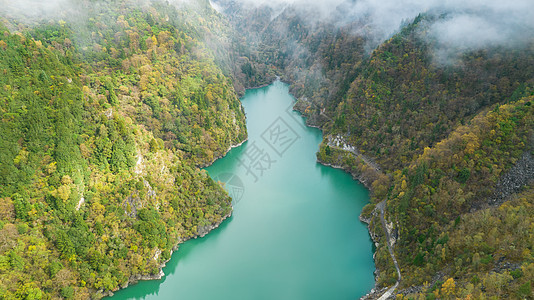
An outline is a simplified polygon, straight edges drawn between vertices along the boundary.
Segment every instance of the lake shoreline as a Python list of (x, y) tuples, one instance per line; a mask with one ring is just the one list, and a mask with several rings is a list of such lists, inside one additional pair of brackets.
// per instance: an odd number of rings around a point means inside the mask
[[(360, 183), (373, 194), (373, 189), (372, 185), (373, 179), (371, 176), (366, 176), (363, 172), (349, 168), (349, 166), (334, 164), (323, 161), (317, 157), (317, 163), (329, 167), (342, 170), (351, 175), (352, 179)], [(378, 299), (383, 292), (388, 289), (385, 287), (378, 290), (377, 281), (380, 271), (376, 266), (376, 262), (375, 258), (376, 254), (376, 250), (373, 250), (373, 260), (375, 263), (375, 269), (373, 273), (374, 277), (374, 286), (367, 294), (361, 297), (361, 299)], [(295, 98), (292, 109), (300, 114), (300, 115), (305, 121), (305, 126), (312, 128), (319, 129), (324, 140), (324, 135), (325, 135), (322, 124), (315, 124), (311, 118), (309, 118), (303, 110), (302, 112), (302, 107), (298, 105), (299, 101)], [(374, 245), (375, 249), (379, 247), (379, 236), (371, 229), (371, 221), (372, 217), (368, 218), (363, 218), (360, 211), (359, 220), (366, 225), (368, 233)], [(268, 84), (264, 84), (258, 87), (248, 88), (245, 90), (252, 89), (256, 89), (264, 87), (279, 81), (287, 84), (291, 87), (291, 82), (283, 81), (278, 75), (275, 80)], [(366, 165), (374, 169), (377, 166), (369, 165), (366, 160)], [(376, 207), (371, 214), (378, 214)]]
[[(170, 253), (169, 259), (166, 260), (159, 265), (159, 271), (154, 274), (144, 275), (134, 275), (130, 277), (127, 283), (119, 289), (124, 289), (129, 286), (134, 285), (140, 281), (157, 280), (162, 280), (149, 284), (152, 285), (159, 286), (161, 283), (162, 287), (168, 283), (163, 284), (163, 282), (167, 282), (167, 279), (176, 277), (176, 274), (172, 275), (173, 272), (172, 269), (165, 271), (171, 273), (167, 274), (163, 273), (163, 268), (167, 266), (172, 266), (176, 265), (173, 262), (169, 263), (172, 258), (173, 251), (178, 251), (181, 243), (202, 237), (207, 236), (207, 234), (211, 232), (218, 227), (228, 218), (233, 215), (234, 210), (233, 206), (230, 211), (218, 222), (206, 226), (198, 227), (196, 231), (196, 235), (185, 239), (178, 238), (176, 244), (172, 249)], [(376, 278), (371, 276), (370, 272), (374, 272), (376, 269), (374, 265), (374, 251), (370, 250), (364, 255), (368, 255), (366, 259), (368, 267), (366, 271), (362, 273), (367, 277), (365, 286), (354, 285), (350, 290), (358, 291), (356, 295), (363, 295), (369, 292), (368, 288), (369, 289), (373, 288), (376, 284)], [(249, 138), (249, 133), (254, 132), (254, 125), (247, 124), (247, 136), (241, 141), (237, 141), (229, 146), (223, 154), (220, 154), (214, 157), (212, 161), (197, 167), (205, 168), (211, 166), (220, 159), (227, 157), (229, 152), (234, 148), (236, 148), (242, 145), (250, 139), (254, 140), (254, 133)], [(370, 188), (370, 183), (362, 177), (358, 178), (351, 173), (352, 177), (344, 177), (347, 175), (342, 175), (342, 173), (350, 173), (345, 169), (341, 166), (334, 165), (331, 167), (342, 169), (346, 172), (339, 173), (335, 172), (334, 173), (340, 176), (345, 178), (343, 182), (353, 182), (350, 185), (358, 186), (358, 184), (354, 183), (354, 179), (358, 180), (358, 182), (362, 183), (363, 187), (360, 184), (360, 188), (363, 194), (364, 192), (364, 186), (368, 191)], [(317, 158), (315, 154), (315, 148), (309, 149), (313, 146), (310, 144), (305, 144), (306, 148), (296, 152), (301, 153), (304, 151), (309, 151), (313, 156), (309, 157), (306, 164), (313, 167), (317, 162)], [(361, 212), (361, 206), (355, 211), (356, 207), (354, 207), (345, 211), (351, 211), (349, 219), (351, 224), (355, 225), (359, 223), (361, 224), (360, 221), (354, 219), (359, 215), (353, 212), (360, 210)], [(361, 227), (359, 232), (360, 238), (358, 239), (366, 239), (366, 237), (369, 233), (369, 229), (367, 225), (366, 228)], [(317, 146), (323, 138), (323, 131), (320, 127), (316, 127), (322, 131), (314, 133), (317, 138), (316, 145), (314, 141), (314, 147), (318, 147)], [(256, 114), (257, 115), (251, 114), (256, 119), (262, 120), (264, 115), (263, 108), (260, 108), (260, 115)], [(274, 83), (281, 82), (286, 86), (289, 84), (283, 82), (278, 78), (271, 83), (263, 86), (264, 87), (268, 87)], [(137, 295), (144, 295), (143, 292), (145, 285), (142, 285), (137, 287), (136, 289), (140, 294)], [(339, 241), (350, 243), (354, 243), (354, 239), (348, 239), (344, 238)], [(352, 199), (354, 194), (351, 194), (340, 199)], [(286, 106), (284, 104), (275, 106), (281, 109), (285, 109)], [(346, 254), (353, 256), (357, 253), (359, 253), (359, 249), (357, 252), (351, 251), (352, 254)], [(261, 85), (260, 87), (246, 89), (249, 90), (262, 89)], [(368, 202), (367, 198), (365, 202), (362, 201), (360, 205), (364, 205)], [(193, 295), (198, 295), (203, 294), (197, 291)], [(314, 127), (307, 124), (305, 126), (309, 128)], [(182, 249), (183, 251), (189, 249), (188, 247)], [(300, 116), (304, 119), (305, 116), (301, 114)], [(260, 132), (264, 129), (262, 127), (261, 130), (255, 130)], [(341, 217), (336, 213), (336, 218)], [(157, 252), (154, 258), (157, 259)], [(355, 203), (352, 201), (347, 201), (350, 203)], [(345, 213), (341, 215), (347, 217)], [(357, 269), (351, 268), (352, 271)], [(244, 100), (240, 98), (240, 102)], [(329, 290), (329, 288), (325, 288), (325, 290)], [(348, 294), (354, 295), (352, 292)], [(286, 91), (289, 88), (285, 87)], [(247, 102), (243, 102), (244, 104), (249, 103)], [(318, 222), (314, 221), (315, 225)], [(165, 281), (160, 279), (165, 278)], [(210, 174), (211, 174), (211, 169), (209, 170)], [(132, 296), (134, 294), (128, 293)], [(290, 96), (292, 97), (294, 102), (294, 97)], [(292, 162), (295, 159), (291, 159)], [(214, 165), (218, 167), (218, 164)], [(196, 245), (196, 242), (192, 243)], [(178, 256), (181, 256), (179, 252)], [(183, 269), (187, 271), (187, 268)], [(114, 293), (110, 293), (111, 296)], [(168, 298), (171, 295), (167, 295)], [(287, 91), (286, 93), (290, 95)], [(241, 210), (243, 208), (240, 206)], [(201, 243), (205, 243), (200, 241), (199, 241)], [(323, 190), (324, 188), (319, 189)], [(367, 192), (364, 193), (367, 195)], [(332, 216), (332, 212), (330, 215)], [(249, 108), (248, 106), (245, 107)], [(240, 177), (244, 178), (243, 176)]]
[(223, 216), (221, 220), (212, 224), (207, 226), (202, 232), (203, 233), (198, 233), (194, 236), (184, 239), (179, 239), (176, 244), (170, 251), (170, 257), (159, 265), (159, 272), (156, 274), (148, 274), (144, 275), (138, 274), (130, 276), (130, 277), (126, 283), (118, 289), (114, 291), (110, 291), (100, 294), (104, 297), (110, 297), (114, 295), (114, 292), (128, 288), (131, 285), (135, 285), (141, 281), (158, 280), (162, 279), (165, 275), (163, 269), (172, 258), (172, 254), (179, 249), (179, 245), (193, 239), (202, 238), (213, 230), (217, 228), (227, 219), (232, 215), (233, 209), (228, 213)]
[(240, 147), (242, 145), (246, 142), (248, 141), (248, 135), (243, 141), (239, 142), (236, 144), (231, 144), (231, 146), (222, 154), (215, 157), (214, 158), (212, 161), (198, 166), (200, 168), (205, 168), (210, 166), (214, 163), (219, 159), (224, 158), (228, 153), (228, 152), (234, 148)]
[[(363, 217), (360, 211), (359, 219), (362, 223), (366, 224), (369, 235), (374, 245), (375, 250), (373, 252), (373, 261), (375, 261), (375, 269), (373, 273), (375, 281), (372, 289), (365, 295), (360, 298), (368, 300), (373, 299), (378, 299), (381, 295), (381, 294), (387, 290), (387, 287), (382, 288), (378, 289), (376, 280), (380, 274), (380, 270), (376, 266), (376, 250), (379, 246), (379, 235), (375, 234), (371, 227), (371, 220), (379, 213), (376, 207), (371, 214), (371, 217), (367, 218)], [(322, 165), (336, 169), (339, 169), (351, 175), (353, 179), (359, 182), (364, 186), (370, 191), (372, 191), (372, 186), (369, 180), (362, 174), (358, 174), (352, 171), (347, 167), (340, 165), (333, 164), (325, 162), (317, 158), (317, 162)], [(320, 129), (322, 128), (316, 127)]]
[[(217, 228), (227, 219), (232, 216), (233, 210), (232, 206), (230, 212), (223, 216), (220, 221), (207, 226), (201, 230), (197, 230), (197, 235), (184, 239), (179, 238), (175, 244), (170, 251), (170, 258), (162, 262), (158, 267), (159, 271), (157, 274), (144, 274), (146, 275), (139, 274), (131, 275), (126, 283), (118, 289), (113, 291), (102, 292), (101, 295), (104, 297), (110, 297), (114, 295), (114, 293), (120, 290), (125, 289), (131, 285), (136, 285), (139, 281), (160, 280), (165, 276), (163, 269), (172, 258), (172, 254), (179, 249), (179, 245), (187, 241), (194, 239), (201, 238), (205, 236), (213, 230)], [(219, 159), (225, 157), (229, 151), (242, 145), (248, 140), (248, 135), (243, 141), (233, 144), (221, 155), (214, 158), (214, 160), (200, 168), (204, 168), (209, 166)]]
[[(368, 233), (374, 245), (373, 256), (373, 260), (375, 263), (375, 269), (373, 273), (374, 279), (374, 286), (369, 292), (359, 299), (378, 299), (383, 292), (387, 290), (387, 287), (385, 287), (378, 289), (377, 284), (377, 279), (381, 271), (376, 266), (376, 250), (379, 246), (379, 236), (375, 233), (371, 227), (371, 220), (379, 213), (375, 207), (370, 218), (363, 217), (360, 211), (359, 219), (362, 223), (366, 224)], [(368, 190), (372, 193), (373, 189), (372, 185), (373, 179), (365, 175), (363, 172), (352, 169), (348, 166), (331, 163), (324, 161), (317, 157), (317, 163), (329, 167), (342, 170), (351, 175), (353, 179), (359, 182)], [(305, 113), (298, 104), (299, 103), (298, 98), (293, 107), (293, 110), (299, 112), (305, 120), (311, 119), (307, 117)], [(306, 121), (305, 124), (307, 127), (319, 129), (323, 136), (323, 143), (324, 141), (324, 134), (323, 126)], [(366, 161), (366, 165), (374, 169), (376, 166), (369, 165)]]

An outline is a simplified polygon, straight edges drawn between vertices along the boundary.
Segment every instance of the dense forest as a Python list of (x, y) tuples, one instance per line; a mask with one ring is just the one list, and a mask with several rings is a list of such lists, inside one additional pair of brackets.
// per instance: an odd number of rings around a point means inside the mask
[(198, 168), (225, 154), (230, 146), (246, 139), (245, 116), (231, 82), (216, 64), (211, 50), (206, 47), (204, 39), (214, 31), (224, 29), (207, 2), (198, 7), (176, 7), (162, 3), (140, 6), (134, 1), (100, 1), (96, 4), (78, 0), (77, 5), (85, 11), (85, 18), (52, 18), (48, 20), (22, 21), (10, 15), (2, 16), (0, 28), (0, 221), (0, 299), (32, 299), (101, 297), (140, 278), (158, 276), (160, 265), (168, 259), (178, 243), (205, 233), (218, 224), (231, 213), (231, 200), (222, 188)]
[[(207, 165), (247, 138), (244, 112), (237, 97), (246, 89), (270, 83), (277, 75), (291, 84), (291, 91), (298, 100), (294, 107), (307, 117), (308, 124), (322, 128), (325, 137), (316, 156), (321, 163), (342, 167), (371, 189), (371, 201), (361, 213), (376, 244), (376, 298), (399, 280), (387, 247), (391, 245), (402, 275), (395, 297), (402, 299), (525, 299), (534, 298), (534, 81), (534, 38), (526, 34), (521, 43), (512, 47), (496, 45), (461, 52), (453, 62), (443, 63), (434, 59), (439, 42), (429, 32), (433, 25), (447, 17), (447, 13), (426, 12), (403, 22), (399, 30), (384, 39), (378, 38), (366, 20), (355, 18), (339, 23), (348, 8), (340, 7), (327, 18), (297, 5), (276, 6), (246, 6), (240, 1), (216, 0), (219, 13), (206, 1), (96, 1), (74, 0), (57, 12), (24, 18), (8, 10), (0, 16), (0, 299), (100, 298), (141, 278), (154, 278), (180, 242), (205, 234), (232, 213), (231, 198), (200, 168)], [(384, 207), (385, 229), (382, 225), (380, 207)]]
[(244, 7), (235, 2), (220, 0), (220, 4), (234, 26), (249, 34), (241, 38), (249, 43), (249, 47), (239, 52), (237, 63), (242, 65), (235, 75), (247, 87), (268, 82), (274, 72), (290, 83), (292, 91), (299, 101), (294, 107), (306, 115), (309, 125), (321, 127), (325, 138), (317, 154), (319, 162), (342, 167), (364, 183), (372, 192), (371, 203), (364, 208), (361, 218), (368, 221), (371, 235), (377, 244), (375, 259), (377, 268), (376, 293), (368, 296), (378, 298), (386, 289), (396, 283), (398, 276), (387, 248), (388, 242), (380, 221), (378, 203), (385, 203), (385, 218), (402, 277), (395, 294), (402, 299), (466, 298), (475, 299), (533, 298), (534, 272), (532, 213), (534, 182), (534, 119), (533, 101), (534, 53), (532, 36), (524, 36), (521, 44), (513, 47), (495, 46), (461, 52), (455, 61), (440, 63), (434, 56), (438, 41), (428, 33), (432, 25), (447, 17), (446, 13), (424, 13), (407, 22), (392, 37), (377, 43), (371, 32), (362, 27), (365, 20), (355, 19), (340, 25), (335, 22), (339, 10), (329, 19), (315, 17), (298, 5), (288, 6), (280, 12), (266, 6)]
[[(517, 49), (493, 48), (464, 53), (460, 64), (445, 66), (436, 64), (431, 57), (432, 42), (421, 36), (436, 17), (421, 15), (410, 25), (375, 49), (339, 103), (329, 103), (333, 120), (322, 128), (333, 136), (343, 136), (345, 142), (376, 161), (388, 175), (376, 174), (369, 176), (374, 194), (373, 203), (387, 200), (387, 216), (396, 238), (395, 251), (403, 276), (404, 295), (438, 298), (457, 297), (522, 298), (531, 296), (533, 258), (530, 254), (532, 233), (530, 215), (527, 211), (532, 204), (532, 152), (534, 148), (534, 112), (532, 108), (533, 51), (530, 45)], [(377, 267), (385, 269), (377, 279), (378, 284), (392, 285), (397, 277), (386, 249), (378, 248), (376, 261)], [(370, 168), (346, 154), (329, 155), (324, 142), (318, 158), (328, 161), (334, 159), (358, 174)], [(526, 219), (522, 218), (524, 230), (518, 230), (517, 209), (524, 210)], [(506, 177), (514, 165), (519, 170)]]

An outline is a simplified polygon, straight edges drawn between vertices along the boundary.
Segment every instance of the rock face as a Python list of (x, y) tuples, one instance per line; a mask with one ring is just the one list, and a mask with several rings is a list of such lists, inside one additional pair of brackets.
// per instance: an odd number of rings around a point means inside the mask
[[(422, 285), (417, 285), (419, 286), (411, 286), (401, 290), (397, 290), (396, 294), (401, 294), (405, 296), (406, 296), (423, 292), (423, 290), (426, 288)], [(438, 271), (433, 277), (429, 284), (429, 286), (433, 286), (439, 281), (443, 281), (445, 277), (445, 273)], [(395, 299), (395, 297), (391, 297), (391, 299)]]
[(219, 227), (220, 224), (227, 218), (231, 216), (231, 213), (227, 214), (229, 215), (224, 216), (221, 222), (213, 224), (203, 226), (199, 226), (197, 229), (197, 236), (193, 237), (195, 238), (199, 237), (203, 237), (207, 234), (212, 230)]
[(522, 188), (530, 183), (534, 180), (534, 156), (528, 151), (527, 150), (510, 170), (502, 176), (497, 184), (496, 189), (493, 196), (489, 199), (488, 204), (492, 206), (496, 206), (500, 205), (511, 195), (515, 193), (520, 192)]
[(492, 272), (498, 273), (502, 273), (505, 271), (513, 271), (521, 268), (521, 263), (513, 263), (505, 260), (505, 257), (500, 257), (496, 263), (495, 267), (492, 270)]

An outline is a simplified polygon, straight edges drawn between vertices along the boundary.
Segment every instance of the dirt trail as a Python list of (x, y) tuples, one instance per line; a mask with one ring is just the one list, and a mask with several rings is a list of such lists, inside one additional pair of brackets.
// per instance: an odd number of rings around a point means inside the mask
[(387, 299), (392, 296), (394, 292), (400, 283), (401, 279), (401, 275), (399, 266), (393, 251), (393, 245), (392, 247), (389, 231), (387, 230), (385, 218), (384, 216), (385, 212), (386, 200), (382, 200), (377, 206), (380, 212), (380, 217), (383, 229), (384, 229), (388, 249), (391, 257), (394, 263), (398, 276), (397, 281), (394, 286), (387, 290), (378, 300), (383, 300)]

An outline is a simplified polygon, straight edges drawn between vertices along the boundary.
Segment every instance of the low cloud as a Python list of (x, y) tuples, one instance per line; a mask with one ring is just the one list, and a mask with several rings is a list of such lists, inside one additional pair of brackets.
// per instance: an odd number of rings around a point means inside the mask
[(429, 36), (435, 38), (441, 51), (448, 47), (457, 51), (472, 50), (489, 46), (516, 46), (534, 37), (534, 0), (517, 0), (511, 1), (491, 0), (344, 0), (238, 0), (247, 5), (267, 5), (273, 7), (288, 5), (305, 8), (300, 11), (315, 11), (315, 16), (319, 13), (326, 20), (342, 25), (359, 20), (365, 28), (366, 32), (370, 32), (377, 41), (383, 41), (397, 32), (402, 24), (410, 22), (418, 15), (422, 13), (430, 13), (444, 16), (430, 27)]
[[(534, 38), (534, 0), (524, 0), (505, 1), (499, 0), (434, 0), (212, 0), (212, 5), (217, 6), (220, 2), (237, 1), (250, 6), (266, 5), (271, 7), (276, 14), (288, 6), (297, 7), (311, 21), (320, 20), (332, 22), (342, 25), (357, 21), (372, 35), (377, 42), (383, 41), (398, 31), (401, 25), (412, 20), (421, 13), (430, 13), (444, 16), (432, 25), (427, 35), (436, 40), (437, 51), (449, 56), (459, 51), (473, 50), (489, 46), (501, 46), (514, 47)], [(94, 5), (99, 1), (77, 0), (0, 0), (0, 15), (26, 22), (60, 18), (69, 19), (76, 19), (78, 14), (83, 14), (83, 6)], [(174, 4), (186, 2), (192, 2), (196, 0), (169, 0)], [(152, 0), (132, 0), (126, 2), (140, 4)]]
[(432, 25), (430, 31), (430, 36), (436, 40), (435, 57), (442, 63), (455, 59), (461, 53), (466, 51), (498, 46), (512, 48), (524, 45), (531, 42), (534, 37), (534, 1), (516, 1), (512, 3), (505, 3), (493, 0), (483, 4), (469, 2), (459, 6), (461, 10), (450, 7), (441, 8), (441, 12), (445, 12), (445, 16)]
[(10, 0), (0, 0), (0, 12), (2, 16), (18, 19), (25, 20), (43, 19), (60, 15), (68, 7), (72, 7), (72, 1), (66, 0), (49, 0), (45, 1), (35, 0), (18, 0), (14, 1)]

